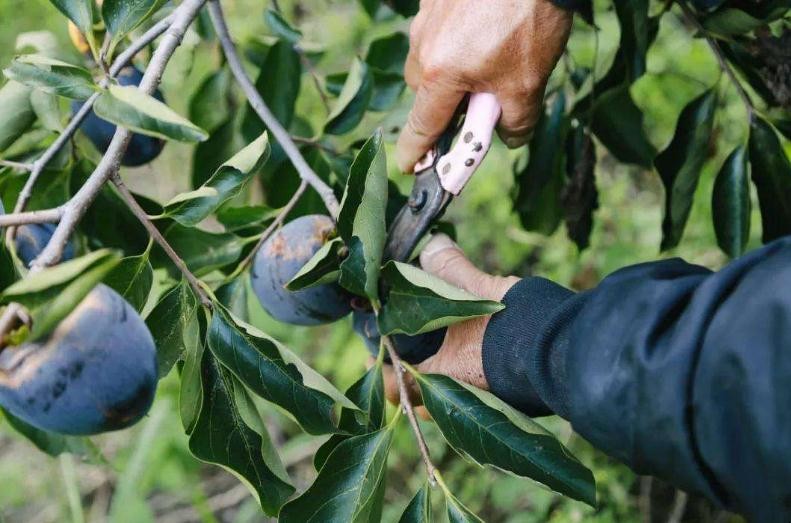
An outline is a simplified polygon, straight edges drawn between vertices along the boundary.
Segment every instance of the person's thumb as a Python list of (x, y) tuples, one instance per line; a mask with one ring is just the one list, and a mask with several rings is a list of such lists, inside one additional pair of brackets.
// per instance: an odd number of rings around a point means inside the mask
[(502, 277), (490, 275), (480, 270), (468, 260), (458, 245), (448, 236), (440, 233), (433, 236), (420, 255), (421, 267), (426, 271), (457, 287), (483, 298), (499, 301), (519, 279), (514, 277)]

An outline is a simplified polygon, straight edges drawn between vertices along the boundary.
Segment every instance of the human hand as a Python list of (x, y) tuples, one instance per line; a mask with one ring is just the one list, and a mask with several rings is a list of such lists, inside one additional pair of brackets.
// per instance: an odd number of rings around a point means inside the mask
[(546, 83), (566, 44), (572, 21), (572, 14), (547, 0), (423, 0), (410, 29), (410, 49), (405, 66), (405, 80), (416, 93), (415, 102), (398, 142), (397, 155), (399, 167), (405, 172), (411, 172), (415, 164), (433, 145), (450, 121), (459, 104), (467, 93), (486, 92), (494, 93), (503, 109), (499, 124), (499, 135), (510, 148), (525, 144), (540, 115)]
[[(470, 262), (459, 247), (447, 235), (439, 234), (434, 236), (421, 253), (420, 258), (421, 267), (426, 271), (454, 285), (482, 298), (501, 301), (510, 288), (520, 280), (515, 277), (503, 277), (490, 275), (481, 271)], [(444, 374), (487, 391), (488, 385), (483, 369), (482, 348), (484, 335), (490, 316), (470, 320), (450, 326), (447, 331), (444, 341), (438, 353), (415, 367), (421, 372)], [(385, 392), (389, 402), (398, 403), (399, 399), (398, 389), (392, 367), (387, 364), (384, 369)], [(420, 403), (419, 395), (411, 378), (405, 376), (409, 381), (411, 397), (415, 405)]]

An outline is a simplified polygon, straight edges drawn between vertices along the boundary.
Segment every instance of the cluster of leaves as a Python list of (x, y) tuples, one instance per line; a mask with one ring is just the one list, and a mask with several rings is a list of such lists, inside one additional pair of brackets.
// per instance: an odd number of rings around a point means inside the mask
[[(653, 15), (649, 0), (613, 2), (621, 27), (620, 43), (610, 67), (600, 78), (595, 78), (588, 67), (578, 67), (567, 71), (567, 78), (548, 99), (548, 106), (531, 143), (529, 158), (514, 165), (517, 187), (513, 203), (525, 229), (550, 235), (565, 218), (569, 235), (581, 249), (587, 247), (598, 202), (595, 184), (596, 155), (591, 143), (592, 136), (619, 162), (658, 172), (666, 192), (665, 216), (662, 225), (662, 251), (676, 247), (681, 240), (704, 164), (715, 156), (716, 116), (722, 100), (721, 92), (729, 82), (737, 82), (738, 91), (752, 91), (743, 95), (748, 105), (748, 138), (728, 155), (717, 177), (712, 197), (713, 221), (719, 247), (732, 258), (744, 252), (750, 232), (750, 178), (757, 188), (763, 222), (763, 240), (767, 242), (791, 232), (791, 167), (776, 130), (788, 136), (789, 107), (784, 94), (791, 77), (780, 74), (781, 42), (788, 39), (787, 19), (790, 6), (782, 0), (757, 3), (721, 1), (684, 3), (678, 8), (666, 2), (661, 11)], [(655, 39), (662, 16), (684, 16), (697, 37), (706, 39), (722, 60), (722, 67), (738, 71), (742, 77), (723, 75), (724, 80), (688, 103), (680, 114), (672, 141), (659, 152), (644, 131), (642, 112), (635, 103), (629, 88), (646, 73), (646, 56)], [(573, 92), (575, 102), (570, 108), (567, 100)]]
[[(17, 56), (3, 72), (9, 80), (0, 93), (8, 117), (3, 119), (3, 156), (23, 163), (34, 159), (63, 128), (63, 99), (84, 101), (99, 92), (94, 111), (110, 122), (153, 137), (196, 143), (192, 190), (161, 203), (135, 196), (189, 270), (202, 279), (214, 305), (204, 309), (159, 247), (153, 244), (112, 186), (103, 188), (78, 231), (83, 256), (29, 276), (12, 253), (2, 248), (3, 301), (24, 304), (35, 320), (27, 341), (47, 335), (100, 281), (112, 287), (145, 316), (156, 343), (161, 376), (175, 370), (180, 376), (180, 415), (193, 454), (200, 460), (226, 467), (248, 485), (264, 511), (287, 521), (324, 520), (376, 520), (382, 509), (387, 457), (401, 411), (387, 412), (382, 377), (383, 356), (345, 395), (278, 341), (247, 322), (247, 256), (298, 181), (278, 143), (271, 143), (251, 107), (238, 112), (239, 95), (223, 65), (207, 77), (189, 101), (189, 119), (136, 88), (95, 82), (96, 71), (63, 59), (50, 47)], [(348, 152), (338, 153), (324, 137), (354, 133), (367, 111), (387, 112), (399, 98), (405, 86), (400, 70), (408, 48), (405, 34), (397, 33), (373, 41), (364, 60), (354, 60), (347, 74), (326, 77), (327, 92), (336, 98), (318, 138), (307, 139), (304, 152), (316, 172), (342, 196), (336, 239), (326, 244), (289, 285), (294, 289), (334, 281), (374, 304), (382, 333), (421, 333), (502, 309), (502, 305), (467, 294), (408, 264), (382, 261), (388, 218), (401, 195), (391, 194), (381, 131)], [(536, 480), (562, 493), (593, 505), (595, 492), (592, 474), (549, 433), (496, 398), (442, 376), (422, 375), (410, 369), (420, 385), (427, 407), (450, 446), (467, 459)], [(265, 14), (275, 38), (252, 42), (246, 47), (248, 59), (261, 70), (255, 86), (283, 125), (295, 132), (314, 133), (294, 112), (302, 78), (321, 51), (307, 51), (300, 34), (275, 10)], [(304, 494), (291, 500), (295, 491), (252, 398), (259, 397), (288, 413), (308, 435), (332, 435), (316, 456), (317, 480)], [(105, 1), (100, 18), (82, 2), (54, 2), (84, 33), (95, 57), (99, 32), (108, 32), (110, 51), (123, 46), (129, 33), (157, 15), (158, 2), (131, 12), (117, 12), (129, 3)], [(31, 202), (31, 208), (55, 207), (67, 201), (95, 168), (94, 153), (78, 140), (76, 149), (51, 165)], [(89, 440), (46, 433), (8, 416), (13, 426), (46, 452), (97, 453)], [(9, 204), (17, 198), (25, 177), (4, 168), (0, 190)], [(438, 477), (452, 520), (477, 520)], [(429, 490), (421, 490), (407, 509), (406, 520), (427, 520)], [(322, 212), (320, 200), (310, 195), (301, 200), (292, 215)], [(262, 179), (266, 203), (252, 202), (250, 181)], [(163, 291), (154, 293), (154, 271), (168, 274)], [(207, 218), (214, 218), (225, 230), (212, 233), (202, 227)], [(202, 44), (209, 49), (217, 45), (209, 33)], [(46, 115), (35, 107), (47, 105)], [(46, 104), (32, 101), (46, 96)]]

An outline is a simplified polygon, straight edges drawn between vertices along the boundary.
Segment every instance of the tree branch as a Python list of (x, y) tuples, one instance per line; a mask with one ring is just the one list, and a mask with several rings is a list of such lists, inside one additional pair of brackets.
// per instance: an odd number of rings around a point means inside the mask
[(64, 212), (62, 206), (57, 208), (28, 212), (19, 213), (4, 215), (0, 215), (0, 227), (15, 227), (20, 225), (31, 224), (56, 223), (60, 220)]
[(711, 36), (702, 25), (685, 1), (678, 2), (686, 20), (692, 24), (703, 36), (716, 58), (721, 69), (730, 80), (734, 86), (746, 109), (748, 115), (748, 119), (751, 123), (755, 115), (755, 107), (748, 94), (737, 77), (733, 69), (727, 61), (716, 39)]
[(212, 302), (205, 290), (201, 287), (198, 279), (189, 269), (183, 260), (170, 245), (150, 219), (145, 211), (135, 199), (133, 195), (123, 181), (117, 172), (112, 177), (112, 182), (118, 190), (128, 207), (144, 227), (152, 238), (156, 241), (186, 279), (193, 291), (200, 300), (203, 306), (208, 308), (212, 308)]
[[(64, 207), (64, 213), (60, 222), (48, 244), (31, 265), (31, 271), (38, 271), (59, 261), (70, 236), (104, 184), (119, 170), (121, 160), (127, 148), (132, 135), (128, 129), (118, 127), (108, 148), (99, 164), (80, 189)], [(166, 66), (192, 22), (207, 0), (184, 0), (173, 13), (173, 21), (156, 50), (143, 76), (139, 89), (149, 95), (153, 94), (159, 83)]]
[(210, 0), (208, 4), (209, 11), (214, 27), (232, 72), (252, 107), (281, 146), (302, 179), (314, 188), (322, 199), (325, 206), (333, 218), (337, 219), (340, 206), (330, 186), (321, 180), (305, 160), (286, 129), (279, 122), (264, 101), (244, 69), (228, 29), (221, 5), (218, 0)]
[(405, 370), (399, 357), (391, 341), (388, 336), (382, 336), (381, 338), (391, 360), (399, 390), (400, 402), (406, 414), (416, 439), (424, 465), (425, 465), (429, 481), (432, 486), (436, 484), (436, 468), (431, 459), (429, 450), (423, 434), (419, 426), (408, 391), (404, 375)]
[(6, 167), (18, 170), (26, 171), (30, 171), (32, 168), (32, 164), (16, 162), (7, 160), (0, 159), (0, 167)]
[[(28, 166), (31, 173), (20, 193), (14, 208), (14, 213), (20, 213), (24, 211), (32, 195), (32, 191), (40, 176), (47, 165), (71, 138), (91, 111), (95, 102), (99, 97), (101, 93), (94, 93), (73, 116), (65, 129), (37, 160)], [(139, 38), (132, 42), (128, 48), (116, 58), (109, 71), (110, 77), (115, 77), (133, 58), (138, 52), (157, 38), (169, 28), (173, 21), (173, 13), (155, 24)], [(109, 85), (109, 80), (105, 77), (99, 84), (103, 89)], [(9, 242), (13, 237), (14, 232), (12, 228), (8, 232)]]

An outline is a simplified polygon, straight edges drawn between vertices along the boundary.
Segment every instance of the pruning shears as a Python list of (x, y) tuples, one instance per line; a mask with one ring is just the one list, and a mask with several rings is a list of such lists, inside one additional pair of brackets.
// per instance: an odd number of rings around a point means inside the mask
[(407, 203), (399, 212), (390, 227), (384, 254), (384, 260), (407, 261), (420, 240), (443, 214), (453, 197), (458, 196), (482, 162), (490, 147), (494, 130), (501, 113), (501, 107), (492, 93), (476, 93), (470, 95), (466, 113), (460, 130), (456, 117), (434, 146), (415, 167), (415, 181)]

